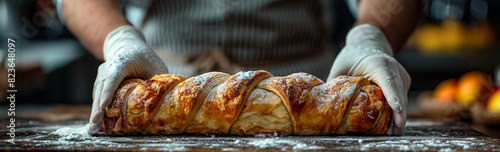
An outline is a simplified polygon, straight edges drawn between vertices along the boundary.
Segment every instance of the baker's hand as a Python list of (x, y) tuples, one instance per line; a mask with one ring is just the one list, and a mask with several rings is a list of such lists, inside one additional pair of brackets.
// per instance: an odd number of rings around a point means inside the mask
[(367, 24), (362, 25), (359, 25), (350, 30), (346, 38), (346, 44), (336, 58), (329, 75), (328, 80), (330, 80), (340, 75), (363, 76), (375, 83), (381, 88), (389, 104), (393, 110), (393, 118), (386, 134), (391, 134), (402, 135), (402, 129), (406, 123), (406, 109), (408, 100), (407, 95), (409, 89), (411, 78), (407, 72), (393, 56), (393, 52), (391, 46), (381, 30), (374, 26)]
[(151, 77), (156, 74), (168, 73), (167, 67), (159, 57), (145, 42), (143, 35), (135, 28), (129, 25), (125, 25), (117, 28), (108, 34), (103, 47), (103, 51), (105, 62), (99, 66), (98, 73), (94, 84), (93, 93), (93, 100), (92, 111), (89, 124), (87, 128), (89, 134), (99, 133), (101, 122), (104, 116), (104, 110), (108, 107), (112, 100), (116, 90), (124, 78), (139, 78), (146, 79)]

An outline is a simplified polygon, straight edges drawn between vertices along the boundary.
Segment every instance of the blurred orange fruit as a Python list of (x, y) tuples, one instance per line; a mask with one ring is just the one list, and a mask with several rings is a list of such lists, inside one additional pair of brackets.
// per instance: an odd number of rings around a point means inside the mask
[(491, 95), (487, 103), (487, 110), (490, 112), (496, 113), (500, 113), (500, 88), (496, 88)]
[(441, 82), (435, 89), (433, 93), (433, 97), (436, 101), (444, 103), (451, 103), (455, 102), (455, 99), (457, 91), (457, 79), (448, 79), (446, 80)]
[(477, 101), (486, 101), (488, 98), (490, 94), (493, 84), (493, 83), (490, 77), (485, 73), (477, 71), (472, 71), (465, 74), (458, 80), (458, 84), (456, 100), (458, 103), (464, 106), (468, 107), (470, 106)]

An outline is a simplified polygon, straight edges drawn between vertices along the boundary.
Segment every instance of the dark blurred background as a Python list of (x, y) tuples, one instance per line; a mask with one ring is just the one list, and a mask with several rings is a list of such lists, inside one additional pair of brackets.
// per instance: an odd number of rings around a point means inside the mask
[[(0, 0), (0, 34), (4, 42), (0, 48), (1, 66), (0, 71), (1, 75), (0, 86), (3, 90), (8, 89), (6, 75), (7, 38), (16, 38), (16, 87), (17, 91), (16, 104), (29, 103), (38, 104), (55, 103), (78, 104), (91, 104), (93, 83), (97, 73), (97, 68), (102, 61), (95, 59), (90, 53), (85, 50), (60, 21), (53, 3), (49, 0)], [(500, 1), (496, 0), (426, 0), (423, 15), (417, 28), (405, 47), (396, 57), (412, 76), (410, 98), (414, 98), (419, 92), (432, 89), (440, 82), (449, 78), (457, 78), (466, 72), (474, 70), (483, 71), (496, 78), (495, 70), (500, 66)], [(332, 46), (337, 52), (343, 47), (345, 36), (355, 20), (351, 14), (344, 0), (329, 1), (329, 8), (332, 33)], [(1, 91), (0, 96), (0, 102), (6, 104), (6, 91)]]

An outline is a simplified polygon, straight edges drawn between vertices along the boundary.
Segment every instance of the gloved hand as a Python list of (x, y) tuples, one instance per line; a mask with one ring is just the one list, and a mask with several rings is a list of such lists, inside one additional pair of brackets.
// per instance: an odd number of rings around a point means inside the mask
[(388, 102), (393, 110), (393, 119), (391, 119), (391, 124), (386, 134), (391, 134), (402, 135), (402, 129), (406, 123), (406, 109), (408, 100), (407, 95), (410, 85), (411, 78), (404, 68), (394, 58), (391, 46), (382, 31), (376, 27), (368, 24), (362, 24), (364, 25), (359, 25), (350, 30), (346, 38), (346, 44), (336, 58), (329, 75), (328, 80), (330, 80), (340, 75), (363, 76), (375, 83), (381, 88)]
[(103, 53), (105, 62), (99, 66), (98, 73), (94, 84), (93, 93), (93, 100), (92, 111), (89, 124), (87, 126), (88, 134), (94, 134), (100, 131), (101, 123), (104, 116), (104, 110), (111, 102), (118, 87), (124, 78), (139, 78), (146, 79), (158, 74), (168, 73), (166, 65), (152, 49), (147, 45), (143, 36), (137, 29), (129, 25), (125, 25), (117, 28), (107, 35), (103, 48)]

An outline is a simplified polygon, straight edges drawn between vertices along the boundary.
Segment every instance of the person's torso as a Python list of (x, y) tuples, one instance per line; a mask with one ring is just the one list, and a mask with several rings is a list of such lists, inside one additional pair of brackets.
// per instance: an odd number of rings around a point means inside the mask
[[(320, 75), (325, 75), (319, 72), (326, 69), (322, 64), (328, 63), (328, 71), (334, 56), (327, 58), (323, 57), (326, 51), (324, 46), (326, 35), (325, 23), (320, 2), (316, 0), (192, 0), (153, 0), (139, 28), (142, 30), (148, 43), (166, 62), (171, 73), (178, 73), (192, 76), (209, 71), (214, 70), (231, 73), (235, 70), (264, 69), (279, 74), (285, 75), (294, 72), (304, 71)], [(218, 69), (212, 67), (199, 68), (199, 66), (211, 66), (206, 64), (229, 64), (229, 70), (223, 66)], [(229, 62), (227, 63), (213, 63), (215, 62)]]

